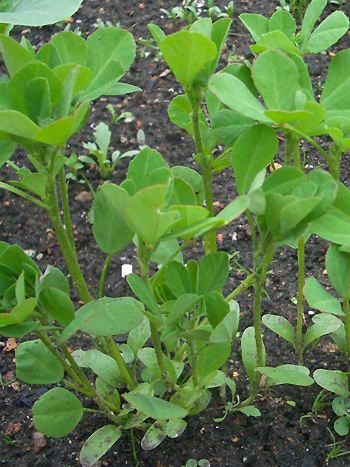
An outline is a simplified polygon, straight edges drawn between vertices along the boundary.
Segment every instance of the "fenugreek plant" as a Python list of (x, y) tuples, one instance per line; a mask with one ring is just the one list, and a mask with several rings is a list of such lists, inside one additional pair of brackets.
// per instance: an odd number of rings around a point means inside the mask
[[(169, 37), (154, 24), (149, 26), (167, 64), (184, 90), (169, 105), (169, 119), (193, 138), (198, 171), (181, 165), (170, 167), (162, 155), (152, 148), (145, 148), (131, 161), (122, 184), (105, 183), (96, 190), (91, 213), (93, 237), (106, 256), (97, 291), (89, 288), (78, 263), (78, 250), (72, 231), (65, 174), (65, 144), (84, 124), (91, 101), (101, 96), (137, 91), (136, 87), (118, 82), (134, 59), (134, 41), (127, 32), (112, 28), (102, 28), (85, 41), (71, 33), (60, 33), (36, 53), (27, 41), (21, 45), (6, 36), (0, 36), (0, 48), (9, 76), (1, 82), (0, 137), (3, 141), (1, 159), (4, 164), (18, 143), (25, 149), (34, 172), (24, 172), (20, 180), (0, 184), (1, 188), (7, 189), (46, 210), (82, 305), (78, 309), (71, 299), (69, 282), (61, 271), (49, 265), (44, 274), (19, 246), (0, 243), (0, 334), (20, 338), (35, 334), (37, 339), (22, 342), (16, 350), (17, 378), (29, 384), (60, 384), (47, 392), (32, 406), (35, 428), (48, 436), (62, 437), (73, 431), (86, 412), (104, 413), (107, 423), (94, 432), (81, 449), (80, 460), (83, 466), (92, 466), (126, 433), (142, 433), (141, 445), (145, 450), (157, 447), (166, 437), (176, 438), (186, 429), (187, 417), (196, 415), (208, 407), (213, 390), (218, 387), (224, 401), (230, 392), (223, 416), (238, 411), (252, 417), (261, 415), (254, 403), (259, 393), (276, 384), (308, 386), (314, 383), (308, 368), (302, 365), (303, 350), (328, 331), (339, 340), (348, 332), (348, 302), (349, 189), (331, 173), (317, 168), (306, 173), (300, 151), (300, 140), (308, 141), (330, 165), (334, 149), (323, 149), (314, 136), (329, 136), (344, 150), (347, 138), (344, 125), (350, 94), (343, 82), (347, 67), (347, 50), (335, 55), (320, 102), (315, 97), (302, 51), (289, 39), (263, 41), (252, 64), (232, 64), (216, 72), (232, 21), (203, 19)], [(265, 315), (264, 324), (294, 345), (299, 362), (269, 367), (262, 332), (262, 296), (271, 262), (280, 246), (298, 247), (299, 259), (298, 301), (296, 327), (278, 316)], [(310, 302), (310, 282), (304, 288), (304, 243), (314, 233), (338, 246), (330, 246), (327, 266), (332, 284), (344, 301), (343, 310), (330, 318), (324, 309), (315, 317), (315, 324), (303, 333), (303, 291)], [(231, 229), (232, 221), (245, 214), (252, 231), (253, 272), (232, 291), (225, 290), (230, 270), (230, 253), (217, 250), (216, 233), (221, 228)], [(105, 279), (113, 257), (127, 247), (134, 248), (140, 271), (126, 278), (133, 296), (117, 297), (105, 296)], [(242, 361), (251, 385), (245, 394), (236, 394), (236, 385), (225, 369), (239, 330)], [(218, 213), (214, 210), (213, 179), (231, 167), (238, 195)], [(240, 330), (238, 297), (250, 287), (254, 288), (251, 326)], [(91, 349), (70, 351), (67, 342), (81, 332), (91, 341)], [(282, 137), (286, 140), (284, 167), (267, 174), (265, 169), (275, 163)], [(184, 261), (183, 251), (203, 240), (204, 256)], [(314, 374), (317, 383), (326, 388), (323, 369)], [(318, 18), (308, 22), (310, 32)], [(117, 338), (126, 334), (124, 344)]]

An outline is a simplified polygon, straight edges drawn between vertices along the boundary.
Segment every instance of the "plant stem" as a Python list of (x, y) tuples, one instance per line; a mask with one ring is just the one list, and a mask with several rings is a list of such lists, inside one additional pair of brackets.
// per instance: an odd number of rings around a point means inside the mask
[(198, 378), (197, 363), (197, 357), (196, 350), (194, 345), (191, 345), (191, 351), (192, 367), (192, 371), (193, 385), (195, 389), (197, 387), (199, 382)]
[[(264, 348), (262, 336), (261, 311), (261, 305), (262, 295), (266, 279), (268, 268), (274, 256), (275, 248), (272, 242), (270, 242), (262, 249), (263, 253), (263, 257), (261, 262), (256, 271), (255, 280), (255, 292), (254, 303), (253, 318), (255, 334), (255, 339), (257, 355), (257, 367), (263, 366), (264, 362)], [(258, 372), (256, 372), (256, 380), (252, 386), (252, 390), (255, 394), (258, 390), (259, 378)]]
[(43, 209), (46, 209), (46, 205), (43, 202), (29, 194), (9, 184), (2, 182), (0, 182), (0, 188), (2, 188), (15, 194), (35, 204)]
[(344, 322), (345, 329), (346, 343), (346, 349), (348, 361), (349, 371), (350, 369), (350, 313), (349, 298), (344, 297), (343, 302)]
[[(162, 380), (166, 383), (166, 376), (167, 374), (164, 361), (164, 357), (159, 336), (158, 327), (155, 321), (150, 319), (150, 327), (152, 340), (156, 355), (158, 365), (160, 369), (161, 375)], [(149, 276), (149, 264), (152, 251), (151, 252), (141, 240), (138, 249), (138, 261), (140, 265), (141, 271), (141, 276), (144, 281), (149, 285), (150, 281)]]
[[(204, 185), (206, 207), (209, 212), (210, 217), (215, 217), (213, 201), (212, 178), (212, 169), (203, 161), (206, 153), (200, 129), (200, 115), (202, 95), (202, 91), (200, 89), (199, 95), (195, 95), (198, 90), (194, 90), (194, 92), (190, 91), (187, 92), (192, 108), (192, 124), (194, 139), (196, 147), (196, 153), (202, 156), (203, 162), (198, 161), (200, 166)], [(208, 233), (205, 238), (205, 245), (206, 253), (214, 253), (217, 251), (216, 232), (214, 231)]]
[(242, 281), (238, 287), (234, 290), (226, 297), (226, 301), (231, 301), (244, 292), (249, 288), (254, 285), (256, 273), (252, 272), (244, 281)]
[(79, 386), (84, 386), (83, 383), (78, 375), (76, 375), (76, 374), (72, 368), (62, 356), (52, 343), (50, 339), (47, 334), (41, 331), (36, 331), (36, 333), (37, 337), (41, 340), (46, 347), (57, 359), (62, 365), (69, 375), (78, 385)]
[(64, 213), (64, 220), (67, 234), (71, 243), (72, 247), (76, 250), (76, 248), (73, 230), (70, 213), (69, 202), (68, 192), (67, 185), (65, 179), (65, 172), (63, 167), (59, 172), (59, 179), (61, 196), (63, 213)]
[(166, 371), (164, 359), (164, 355), (162, 350), (161, 343), (159, 336), (158, 328), (154, 322), (150, 321), (150, 325), (151, 335), (156, 355), (157, 360), (161, 374), (161, 377), (164, 382), (166, 381), (167, 372)]
[(99, 283), (98, 298), (102, 298), (104, 295), (104, 289), (106, 276), (111, 260), (112, 256), (111, 255), (107, 255), (103, 266), (101, 274)]
[(256, 257), (258, 249), (258, 244), (257, 239), (256, 230), (252, 214), (251, 213), (248, 209), (246, 212), (246, 214), (249, 226), (252, 239), (253, 248), (254, 254), (254, 261), (256, 261)]
[(304, 307), (304, 303), (303, 290), (305, 283), (305, 241), (303, 236), (301, 236), (298, 241), (298, 279), (297, 302), (297, 319), (296, 340), (295, 347), (298, 364), (302, 366), (303, 360), (303, 329)]
[(119, 369), (127, 384), (130, 390), (131, 390), (135, 389), (136, 385), (136, 384), (132, 375), (124, 360), (120, 351), (118, 347), (114, 341), (111, 337), (106, 337), (105, 339), (109, 349), (111, 356), (113, 357), (117, 364)]
[(91, 301), (92, 299), (85, 280), (80, 268), (76, 252), (72, 245), (67, 233), (62, 224), (58, 206), (56, 183), (56, 179), (53, 173), (53, 167), (52, 167), (48, 176), (47, 195), (47, 212), (55, 231), (61, 251), (64, 257), (68, 269), (72, 277), (81, 299), (85, 303)]

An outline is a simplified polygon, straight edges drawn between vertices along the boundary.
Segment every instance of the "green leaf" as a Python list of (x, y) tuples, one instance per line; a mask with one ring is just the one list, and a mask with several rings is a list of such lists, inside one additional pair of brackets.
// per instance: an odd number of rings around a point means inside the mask
[(128, 284), (133, 292), (144, 304), (155, 316), (161, 317), (161, 313), (158, 305), (151, 290), (146, 282), (140, 277), (135, 274), (131, 274), (127, 276), (127, 280)]
[(91, 467), (118, 441), (122, 434), (121, 429), (114, 425), (107, 425), (97, 430), (87, 439), (82, 448), (79, 457), (80, 462), (83, 467)]
[(255, 96), (254, 96), (242, 81), (234, 76), (227, 73), (219, 73), (212, 77), (209, 82), (209, 90), (224, 104), (232, 110), (236, 111), (242, 115), (251, 119), (263, 122), (270, 123), (270, 119), (266, 117), (264, 113), (265, 109)]
[(209, 213), (207, 209), (203, 207), (199, 206), (191, 205), (178, 205), (174, 204), (176, 205), (171, 206), (171, 210), (179, 214), (179, 218), (176, 223), (173, 224), (171, 229), (175, 236), (177, 231), (182, 231), (205, 220), (209, 217)]
[(343, 110), (348, 110), (350, 106), (350, 94), (349, 90), (350, 82), (350, 48), (339, 52), (335, 55), (331, 61), (320, 102), (328, 111)]
[(134, 236), (134, 232), (129, 228), (125, 220), (125, 213), (126, 207), (130, 198), (126, 190), (116, 185), (108, 183), (103, 185), (99, 189), (95, 195), (93, 207), (94, 212), (93, 233), (97, 243), (102, 250), (108, 255), (112, 255), (121, 250), (129, 244)]
[(156, 185), (145, 188), (132, 197), (129, 201), (126, 208), (126, 214), (129, 227), (135, 231), (137, 235), (147, 243), (152, 244), (156, 244), (170, 229), (179, 219), (179, 215), (177, 211), (162, 212), (165, 206), (168, 189), (166, 185)]
[(151, 256), (151, 261), (159, 265), (163, 265), (167, 263), (171, 259), (180, 263), (183, 263), (183, 256), (180, 250), (179, 242), (175, 239), (171, 239), (173, 240), (163, 241), (159, 244), (154, 252)]
[(199, 351), (197, 358), (197, 371), (199, 379), (203, 380), (220, 368), (225, 364), (230, 355), (231, 349), (231, 343), (224, 342), (226, 343), (213, 343), (206, 346)]
[(335, 421), (334, 424), (334, 429), (338, 435), (343, 436), (349, 435), (348, 434), (350, 430), (350, 421), (348, 417), (349, 416), (343, 416)]
[(287, 201), (287, 202), (282, 208), (280, 212), (280, 232), (282, 236), (286, 236), (304, 220), (313, 210), (320, 202), (320, 197), (313, 197), (295, 198), (292, 196), (290, 196)]
[(0, 168), (8, 161), (10, 160), (14, 153), (17, 145), (14, 143), (12, 143), (4, 141), (0, 141)]
[(217, 50), (217, 54), (216, 58), (213, 62), (210, 67), (209, 74), (213, 74), (218, 65), (221, 55), (223, 49), (232, 24), (232, 19), (228, 18), (221, 18), (213, 23), (211, 37), (212, 41), (215, 43)]
[(210, 336), (209, 343), (228, 343), (232, 344), (236, 336), (238, 330), (240, 313), (238, 303), (232, 300), (229, 304), (229, 311), (219, 324), (213, 330)]
[(313, 53), (318, 53), (323, 51), (327, 49), (338, 41), (342, 37), (345, 35), (349, 28), (349, 19), (343, 12), (339, 11), (334, 11), (331, 15), (327, 16), (323, 22), (319, 25), (311, 35), (307, 43), (305, 44), (304, 49), (306, 52)]
[(207, 255), (202, 258), (199, 263), (198, 278), (198, 294), (205, 294), (209, 292), (222, 289), (227, 279), (229, 271), (229, 255), (225, 252), (219, 252)]
[(258, 14), (243, 13), (238, 17), (248, 30), (256, 42), (260, 39), (261, 36), (269, 31), (269, 20), (262, 15)]
[[(160, 43), (160, 48), (166, 61), (177, 79), (185, 88), (194, 83), (196, 78), (200, 72), (204, 70), (205, 65), (215, 60), (217, 55), (217, 50), (216, 46), (211, 40), (199, 33), (186, 31), (181, 31), (167, 37)], [(185, 49), (187, 54), (182, 54)]]
[(160, 27), (153, 23), (151, 23), (147, 25), (147, 29), (150, 31), (158, 46), (160, 46), (161, 42), (166, 38), (166, 34), (164, 32)]
[(130, 196), (134, 195), (139, 191), (147, 187), (158, 184), (167, 184), (170, 177), (170, 170), (167, 163), (159, 152), (149, 148), (145, 148), (130, 162), (126, 181), (121, 186), (127, 190)]
[(39, 326), (39, 323), (34, 321), (29, 321), (16, 325), (11, 325), (3, 327), (0, 327), (0, 335), (7, 337), (10, 337), (21, 338), (28, 334), (34, 330)]
[(251, 50), (256, 54), (262, 53), (267, 50), (281, 50), (285, 52), (294, 54), (301, 55), (300, 51), (298, 49), (290, 39), (281, 31), (276, 30), (262, 35), (256, 45), (251, 46)]
[(166, 437), (167, 436), (166, 431), (167, 424), (163, 421), (156, 421), (150, 426), (144, 435), (141, 441), (141, 448), (147, 451), (154, 449), (159, 446)]
[(230, 311), (230, 307), (229, 304), (221, 293), (217, 291), (211, 291), (205, 295), (206, 313), (210, 325), (214, 328), (220, 324), (225, 317)]
[(267, 107), (275, 110), (279, 109), (286, 110), (292, 110), (295, 104), (295, 94), (299, 87), (299, 73), (296, 64), (283, 52), (276, 50), (268, 50), (260, 55), (255, 61), (253, 67), (253, 78), (256, 86), (262, 96)]
[(317, 369), (313, 375), (314, 379), (318, 385), (327, 390), (334, 393), (346, 398), (349, 397), (348, 381), (348, 377), (346, 373), (337, 370), (333, 370)]
[(313, 317), (314, 324), (307, 330), (304, 336), (304, 344), (305, 346), (309, 345), (313, 342), (318, 339), (322, 336), (330, 334), (338, 329), (342, 325), (342, 321), (333, 315), (324, 313), (325, 314), (319, 314)]
[(183, 318), (184, 315), (192, 311), (194, 307), (201, 299), (201, 297), (195, 294), (184, 294), (179, 296), (172, 306), (166, 321), (166, 323), (170, 325), (179, 320)]
[(171, 262), (166, 269), (165, 274), (165, 283), (169, 288), (172, 293), (177, 297), (186, 294), (190, 294), (197, 291), (192, 288), (187, 270), (184, 265), (177, 262)]
[(239, 408), (236, 410), (238, 411), (249, 417), (257, 417), (261, 416), (261, 413), (259, 409), (255, 407), (250, 405), (251, 406), (247, 406)]
[(300, 386), (309, 386), (314, 383), (313, 379), (309, 375), (310, 371), (305, 367), (296, 365), (286, 364), (275, 368), (269, 367), (259, 367), (258, 370), (261, 373), (265, 375), (272, 380), (272, 385), (285, 384), (290, 384)]
[(145, 316), (143, 320), (136, 328), (131, 330), (128, 336), (127, 345), (131, 348), (135, 355), (137, 355), (138, 350), (141, 349), (150, 337), (151, 336), (149, 320)]
[(10, 313), (0, 313), (0, 328), (6, 326), (20, 324), (25, 321), (28, 317), (32, 315), (37, 304), (37, 300), (34, 298), (29, 298), (24, 301), (16, 305)]
[(74, 318), (74, 306), (70, 296), (58, 289), (54, 287), (48, 287), (43, 290), (40, 294), (39, 298), (40, 302), (46, 310), (53, 318), (64, 326), (68, 325)]
[(87, 303), (76, 312), (76, 317), (65, 329), (61, 335), (61, 341), (68, 339), (78, 330), (97, 336), (110, 336), (124, 334), (128, 332), (139, 324), (143, 319), (143, 313), (144, 309), (142, 304), (131, 297), (111, 298), (106, 297), (101, 299)]
[(171, 170), (175, 177), (180, 178), (190, 184), (197, 197), (197, 204), (201, 206), (204, 198), (204, 185), (202, 176), (196, 171), (188, 167), (182, 166), (174, 166)]
[(291, 323), (285, 318), (281, 316), (267, 314), (262, 317), (262, 323), (272, 331), (281, 337), (286, 340), (294, 346), (295, 340), (295, 334), (294, 329)]
[(259, 172), (264, 169), (270, 164), (277, 153), (278, 149), (278, 141), (274, 129), (262, 125), (258, 125), (249, 129), (238, 138), (232, 149), (231, 157), (238, 193), (241, 194), (248, 192), (253, 181)]
[(216, 217), (220, 219), (224, 219), (226, 225), (230, 223), (237, 218), (248, 208), (249, 204), (249, 199), (247, 195), (242, 195), (237, 198), (233, 201), (228, 204)]
[(188, 414), (187, 410), (179, 406), (161, 399), (151, 396), (142, 394), (128, 393), (123, 396), (130, 405), (140, 412), (144, 413), (147, 416), (156, 420), (166, 420), (176, 418), (185, 418)]
[(25, 26), (35, 26), (39, 27), (51, 24), (57, 23), (71, 17), (79, 8), (81, 5), (83, 0), (56, 0), (55, 3), (49, 6), (46, 0), (18, 0), (15, 2), (11, 2), (11, 9), (0, 12), (0, 23)]
[(35, 141), (36, 134), (39, 128), (34, 122), (20, 112), (12, 110), (6, 110), (4, 111), (0, 111), (0, 137), (5, 139), (9, 141), (18, 142), (22, 140), (22, 139), (26, 140)]
[(350, 291), (350, 255), (347, 253), (343, 253), (339, 250), (339, 246), (331, 245), (327, 251), (326, 260), (326, 267), (328, 275), (332, 285), (341, 297), (349, 297)]
[(87, 38), (88, 52), (88, 65), (92, 70), (96, 74), (102, 73), (109, 63), (116, 62), (120, 64), (125, 72), (129, 69), (135, 58), (135, 42), (131, 33), (122, 29), (111, 27), (107, 27), (103, 28), (99, 28)]
[(16, 359), (16, 377), (23, 382), (30, 384), (51, 384), (60, 382), (64, 376), (64, 370), (62, 365), (58, 359), (54, 356), (40, 340), (34, 340), (22, 343), (18, 346), (15, 353)]
[(104, 90), (104, 95), (107, 96), (120, 96), (133, 93), (136, 92), (141, 92), (142, 90), (141, 88), (127, 83), (117, 82), (112, 85), (112, 87), (107, 90)]
[(303, 50), (309, 39), (311, 35), (314, 26), (325, 8), (327, 4), (327, 0), (312, 0), (308, 6), (305, 13), (300, 34), (300, 41), (302, 45), (302, 50)]
[(76, 34), (72, 32), (68, 31), (64, 31), (57, 34), (51, 39), (50, 44), (54, 47), (56, 51), (57, 63), (54, 64), (54, 66), (69, 64), (76, 64), (80, 65), (85, 66), (87, 62), (87, 54), (88, 54), (86, 41)]
[(95, 99), (103, 94), (108, 94), (117, 80), (121, 78), (130, 67), (135, 58), (135, 42), (132, 35), (127, 31), (112, 27), (106, 27), (104, 28), (99, 28), (87, 39), (88, 53), (88, 66), (93, 72), (94, 78), (86, 91), (85, 96), (90, 99)]
[(214, 131), (217, 136), (219, 141), (226, 146), (232, 146), (238, 137), (245, 131), (251, 127), (255, 123), (252, 119), (245, 117), (234, 111), (228, 109), (224, 109), (214, 114), (212, 121), (212, 126)]
[(169, 420), (167, 424), (166, 431), (167, 436), (173, 439), (175, 439), (179, 437), (185, 430), (187, 426), (187, 422), (185, 420), (178, 418), (174, 418)]
[(181, 238), (185, 240), (189, 240), (193, 238), (197, 238), (211, 231), (216, 230), (225, 225), (225, 221), (223, 219), (210, 217), (200, 222), (191, 225), (182, 229), (175, 230), (163, 238), (164, 242), (165, 241), (175, 238)]
[(320, 311), (324, 313), (330, 313), (336, 315), (342, 316), (343, 314), (342, 308), (338, 300), (325, 290), (322, 286), (314, 277), (306, 278), (304, 289), (304, 295), (310, 307)]
[(347, 414), (350, 408), (350, 403), (349, 399), (346, 399), (342, 397), (337, 397), (333, 399), (332, 403), (332, 407), (335, 414), (340, 417)]
[(70, 288), (68, 280), (62, 271), (55, 267), (48, 265), (43, 276), (42, 277), (40, 283), (40, 290), (42, 291), (47, 288), (55, 287), (63, 292), (68, 295), (70, 295)]
[(45, 393), (33, 406), (33, 420), (36, 430), (48, 436), (55, 438), (61, 438), (73, 431), (83, 416), (83, 406), (77, 397), (70, 392), (62, 388), (54, 388)]
[(287, 11), (283, 9), (279, 9), (273, 14), (269, 21), (269, 32), (276, 30), (283, 32), (288, 38), (292, 38), (296, 31), (296, 24), (295, 20), (291, 14)]
[(115, 360), (110, 356), (103, 353), (97, 350), (93, 350), (84, 351), (80, 350), (73, 352), (73, 357), (79, 366), (91, 369), (99, 377), (106, 383), (113, 387), (120, 385), (123, 385), (124, 381), (117, 364)]
[[(7, 35), (0, 34), (0, 51), (2, 55), (6, 68), (10, 76), (12, 76), (19, 71), (25, 66), (29, 63), (33, 61), (33, 57), (31, 53), (22, 46), (15, 40)], [(0, 17), (3, 15), (0, 13)]]

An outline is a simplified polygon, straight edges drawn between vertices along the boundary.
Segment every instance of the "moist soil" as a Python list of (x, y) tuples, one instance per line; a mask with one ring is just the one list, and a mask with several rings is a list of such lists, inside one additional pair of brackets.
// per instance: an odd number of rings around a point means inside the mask
[[(198, 417), (190, 419), (188, 428), (178, 440), (166, 440), (156, 450), (148, 452), (138, 449), (139, 465), (151, 467), (181, 467), (189, 459), (207, 459), (213, 467), (234, 466), (288, 466), (313, 467), (325, 465), (350, 466), (350, 455), (345, 455), (326, 461), (333, 447), (327, 424), (331, 427), (334, 420), (329, 406), (322, 407), (316, 414), (310, 415), (313, 402), (319, 391), (315, 385), (307, 389), (290, 386), (278, 387), (263, 394), (256, 404), (263, 415), (257, 419), (238, 414), (230, 415), (221, 423), (214, 422), (214, 418), (222, 416), (222, 403), (216, 394), (207, 410)], [(93, 108), (89, 123), (71, 142), (70, 150), (82, 154), (82, 142), (91, 140), (94, 125), (102, 121), (113, 127), (112, 146), (124, 151), (137, 147), (136, 134), (140, 128), (145, 132), (147, 145), (159, 150), (172, 165), (182, 164), (194, 167), (192, 141), (180, 130), (171, 124), (167, 116), (167, 107), (171, 99), (180, 92), (180, 88), (153, 49), (143, 47), (139, 42), (136, 61), (125, 81), (141, 87), (144, 92), (124, 98), (101, 99)], [(90, 434), (105, 424), (106, 420), (95, 414), (87, 414), (74, 432), (62, 440), (48, 439), (35, 432), (31, 416), (31, 405), (48, 387), (29, 387), (15, 380), (14, 352), (9, 341), (0, 338), (0, 401), (0, 464), (6, 466), (30, 467), (37, 466), (79, 466), (78, 455), (83, 443)], [(15, 29), (14, 34), (18, 39), (24, 34), (38, 47), (54, 33), (69, 25), (71, 30), (79, 28), (84, 36), (92, 32), (100, 21), (117, 24), (133, 33), (137, 42), (148, 37), (147, 24), (154, 21), (171, 33), (180, 27), (161, 16), (160, 8), (171, 8), (173, 1), (85, 0), (84, 5), (71, 22), (40, 29)], [(0, 239), (20, 245), (35, 259), (43, 271), (49, 263), (66, 270), (47, 217), (38, 208), (6, 192), (0, 191)], [(95, 244), (87, 216), (92, 203), (86, 186), (74, 181), (70, 186), (71, 208), (81, 265), (91, 287), (96, 289), (104, 257)], [(263, 305), (264, 312), (283, 315), (294, 323), (297, 267), (295, 250), (285, 248), (279, 251), (272, 264)], [(220, 249), (233, 254), (233, 267), (227, 287), (228, 291), (236, 287), (245, 276), (244, 268), (251, 267), (251, 239), (245, 219), (240, 219), (218, 237)], [(237, 0), (235, 17), (224, 58), (234, 54), (239, 61), (252, 58), (250, 50), (251, 38), (237, 18), (244, 11), (270, 15), (278, 2), (267, 0)], [(306, 353), (306, 365), (313, 371), (318, 368), (345, 369), (343, 359), (335, 347), (326, 339)], [(114, 297), (130, 294), (121, 273), (121, 264), (128, 263), (137, 268), (134, 251), (130, 248), (113, 260), (106, 284), (106, 293)], [(313, 237), (306, 246), (307, 275), (315, 275), (327, 286), (324, 262), (327, 244)], [(264, 338), (268, 357), (267, 364), (273, 366), (284, 363), (295, 363), (293, 352), (285, 342), (266, 330)], [(98, 464), (108, 466), (136, 465), (128, 437), (119, 441)], [(310, 70), (316, 87), (323, 82), (330, 59), (336, 50), (350, 46), (348, 34), (338, 45), (326, 53), (311, 57), (309, 61)], [(226, 171), (214, 180), (215, 198), (219, 206), (232, 200), (235, 194), (232, 172)], [(230, 373), (237, 383), (239, 393), (244, 398), (248, 383), (240, 360), (238, 343), (230, 361)], [(118, 112), (131, 111), (136, 118), (131, 122), (112, 125), (106, 106), (110, 102)], [(251, 292), (239, 298), (242, 313), (241, 330), (251, 324)], [(324, 166), (323, 162), (305, 145), (304, 150), (309, 166)], [(122, 162), (111, 178), (118, 183), (123, 179), (128, 164)], [(90, 168), (86, 174), (94, 188), (103, 182), (96, 171)], [(348, 181), (349, 163), (345, 158), (341, 171), (343, 180)], [(202, 251), (201, 244), (196, 244), (188, 254), (197, 259)], [(72, 350), (87, 345), (84, 340), (74, 339), (71, 344)], [(13, 171), (2, 167), (1, 179), (12, 179)], [(25, 155), (19, 151), (14, 160), (21, 165), (26, 164)], [(311, 324), (311, 314), (305, 308), (305, 324)], [(339, 446), (341, 451), (349, 450), (349, 440)], [(328, 7), (328, 13), (338, 7)], [(143, 435), (136, 432), (137, 439)]]

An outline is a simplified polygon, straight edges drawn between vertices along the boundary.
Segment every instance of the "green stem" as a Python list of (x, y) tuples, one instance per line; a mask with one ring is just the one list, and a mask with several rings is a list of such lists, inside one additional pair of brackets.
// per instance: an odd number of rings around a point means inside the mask
[(349, 298), (344, 297), (343, 302), (344, 321), (346, 340), (346, 349), (348, 361), (348, 365), (350, 368), (350, 361), (349, 363), (350, 357), (350, 313)]
[(253, 250), (254, 254), (254, 262), (256, 262), (257, 258), (258, 247), (258, 243), (257, 239), (256, 230), (252, 214), (251, 213), (248, 209), (246, 212), (246, 214), (249, 226), (252, 239)]
[(292, 162), (293, 163), (295, 167), (300, 168), (300, 162), (301, 164), (300, 155), (300, 137), (299, 137), (292, 133), (288, 133), (286, 137), (286, 157), (285, 161), (286, 165), (292, 165)]
[[(261, 309), (262, 294), (265, 284), (268, 268), (273, 258), (275, 250), (274, 244), (270, 242), (265, 248), (262, 248), (263, 253), (263, 257), (261, 262), (257, 269), (255, 277), (255, 294), (254, 301), (253, 318), (255, 334), (255, 339), (257, 354), (257, 367), (260, 367), (264, 365), (264, 348), (262, 334)], [(256, 378), (254, 383), (252, 386), (252, 394), (257, 394), (259, 383), (259, 375), (256, 371)]]
[(85, 303), (91, 301), (92, 299), (85, 280), (80, 268), (76, 252), (74, 248), (72, 247), (71, 242), (62, 223), (59, 211), (56, 184), (56, 179), (53, 173), (53, 168), (51, 168), (48, 178), (47, 193), (47, 212), (55, 231), (61, 251), (65, 260), (68, 269), (72, 277), (81, 299)]
[(227, 301), (230, 301), (234, 299), (238, 296), (243, 293), (249, 288), (254, 285), (256, 273), (252, 272), (244, 281), (242, 281), (238, 287), (229, 294), (226, 298)]
[(298, 239), (298, 279), (297, 302), (297, 319), (296, 340), (295, 347), (298, 364), (301, 365), (303, 364), (303, 330), (304, 308), (304, 301), (303, 290), (305, 283), (305, 241), (303, 236)]
[(192, 373), (193, 385), (195, 389), (198, 386), (199, 382), (197, 367), (197, 355), (195, 350), (194, 345), (191, 345), (191, 351), (192, 369)]
[[(154, 347), (159, 368), (160, 368), (161, 376), (162, 380), (166, 383), (166, 370), (164, 361), (164, 357), (159, 336), (158, 327), (154, 320), (150, 320), (150, 325), (152, 341)], [(152, 251), (151, 252), (141, 240), (138, 249), (138, 261), (140, 265), (141, 269), (141, 276), (144, 281), (149, 285), (150, 281), (149, 276), (149, 264)]]
[(59, 180), (61, 196), (63, 213), (64, 215), (64, 219), (67, 235), (71, 243), (72, 247), (76, 251), (76, 246), (75, 242), (73, 229), (70, 212), (69, 203), (68, 191), (66, 182), (64, 168), (59, 171)]
[[(206, 153), (200, 129), (200, 115), (202, 95), (202, 91), (200, 90), (199, 94), (195, 96), (197, 90), (187, 92), (192, 108), (192, 124), (194, 139), (196, 147), (196, 153), (205, 158)], [(209, 212), (210, 217), (215, 217), (213, 201), (212, 176), (212, 170), (206, 163), (199, 160), (204, 186), (205, 197), (206, 203), (206, 207)], [(205, 236), (205, 247), (206, 253), (214, 253), (217, 251), (216, 232), (212, 231)]]
[(161, 342), (159, 336), (158, 329), (154, 322), (150, 321), (150, 323), (151, 335), (156, 355), (157, 360), (161, 374), (161, 377), (164, 382), (166, 381), (167, 372), (166, 371), (164, 359), (164, 355), (161, 346)]
[(329, 156), (327, 152), (312, 138), (298, 129), (288, 124), (286, 127), (303, 138), (304, 139), (317, 149), (320, 154), (324, 157), (327, 162), (329, 161)]
[(99, 283), (98, 298), (102, 298), (104, 295), (104, 289), (106, 276), (111, 260), (112, 256), (111, 255), (107, 255), (103, 266), (101, 274)]
[(129, 369), (126, 364), (118, 347), (114, 341), (111, 337), (106, 337), (105, 339), (109, 349), (111, 355), (115, 360), (122, 375), (126, 382), (129, 389), (131, 390), (135, 389), (136, 385), (135, 381)]
[(84, 385), (80, 378), (75, 372), (72, 368), (62, 356), (52, 343), (50, 339), (47, 334), (41, 331), (36, 331), (36, 333), (37, 337), (41, 340), (46, 347), (55, 357), (62, 365), (71, 378), (76, 382), (78, 386), (84, 386)]
[(9, 184), (2, 182), (0, 182), (0, 188), (2, 188), (15, 194), (35, 204), (41, 208), (46, 210), (46, 206), (45, 203), (25, 192)]

